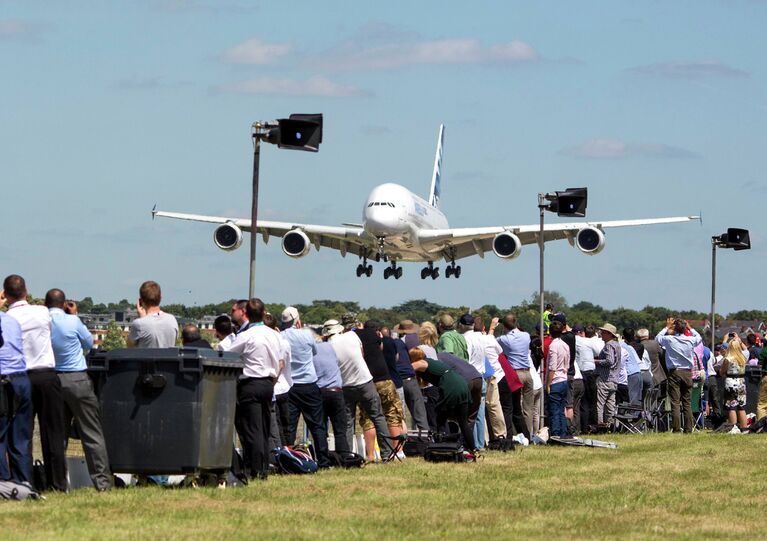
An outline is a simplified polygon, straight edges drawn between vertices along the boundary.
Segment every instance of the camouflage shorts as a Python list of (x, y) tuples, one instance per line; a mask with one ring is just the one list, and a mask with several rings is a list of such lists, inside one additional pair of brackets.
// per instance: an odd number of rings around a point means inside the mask
[[(392, 426), (401, 426), (404, 420), (404, 411), (395, 386), (392, 380), (385, 380), (374, 383), (381, 400), (382, 412), (386, 420), (387, 425)], [(374, 428), (373, 422), (360, 406), (359, 413), (359, 424), (364, 431)]]

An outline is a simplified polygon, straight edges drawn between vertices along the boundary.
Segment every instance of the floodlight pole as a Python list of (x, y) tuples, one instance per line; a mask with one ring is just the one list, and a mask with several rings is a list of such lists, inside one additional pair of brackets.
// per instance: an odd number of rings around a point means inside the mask
[(540, 327), (539, 334), (541, 341), (541, 346), (543, 349), (544, 329), (544, 251), (545, 247), (544, 238), (544, 213), (546, 205), (545, 202), (545, 194), (538, 193), (538, 203), (540, 218), (540, 226), (538, 238), (539, 252), (539, 325)]
[(252, 182), (252, 197), (251, 220), (250, 245), (250, 259), (249, 288), (248, 299), (254, 298), (255, 294), (256, 269), (257, 223), (258, 196), (259, 182), (260, 151), (261, 143), (260, 123), (255, 123), (252, 136), (254, 144), (254, 152)]
[(710, 354), (714, 355), (716, 339), (715, 338), (715, 306), (716, 284), (716, 250), (719, 240), (718, 236), (714, 236), (712, 239), (712, 271), (711, 294), (711, 319), (710, 323), (711, 339), (711, 344), (710, 348), (712, 353)]

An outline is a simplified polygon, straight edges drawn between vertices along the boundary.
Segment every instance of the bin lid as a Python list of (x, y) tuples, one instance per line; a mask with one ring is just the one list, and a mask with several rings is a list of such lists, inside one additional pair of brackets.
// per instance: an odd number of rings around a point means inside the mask
[(199, 359), (201, 367), (243, 368), (244, 364), (238, 353), (218, 351), (206, 348), (121, 348), (98, 354), (104, 355), (108, 363), (125, 361), (146, 362), (189, 360)]

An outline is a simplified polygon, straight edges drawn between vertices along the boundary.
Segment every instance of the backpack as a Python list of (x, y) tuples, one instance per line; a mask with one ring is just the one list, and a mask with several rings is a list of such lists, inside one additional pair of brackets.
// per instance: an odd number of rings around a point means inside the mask
[(362, 468), (365, 464), (365, 457), (353, 452), (331, 451), (329, 454), (331, 459), (336, 466), (346, 468)]
[(45, 499), (28, 482), (23, 482), (19, 483), (8, 480), (0, 480), (0, 498), (7, 500), (41, 499)]
[(318, 468), (317, 462), (313, 460), (311, 456), (307, 453), (286, 447), (281, 447), (273, 449), (275, 463), (280, 473), (291, 474), (300, 474), (315, 473)]
[(459, 442), (448, 442), (432, 443), (427, 446), (423, 455), (424, 460), (431, 462), (453, 462), (457, 463), (468, 462), (476, 462), (476, 457), (471, 453), (464, 450), (463, 445)]

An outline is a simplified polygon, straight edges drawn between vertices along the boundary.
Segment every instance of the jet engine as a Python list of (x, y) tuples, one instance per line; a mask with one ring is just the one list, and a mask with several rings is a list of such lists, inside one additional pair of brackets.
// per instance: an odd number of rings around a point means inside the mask
[(521, 252), (522, 243), (518, 237), (512, 233), (506, 232), (502, 232), (495, 236), (492, 243), (492, 249), (496, 256), (503, 259), (513, 259), (519, 256)]
[(578, 231), (575, 241), (577, 248), (583, 253), (587, 255), (595, 255), (603, 250), (605, 243), (605, 238), (604, 234), (600, 229), (592, 227), (586, 227)]
[(287, 255), (294, 258), (300, 258), (308, 254), (311, 244), (309, 237), (301, 230), (297, 229), (293, 229), (285, 234), (282, 239), (282, 250)]
[(238, 226), (230, 222), (228, 222), (216, 228), (214, 232), (214, 241), (217, 247), (223, 250), (230, 251), (237, 249), (242, 244), (243, 236), (243, 232)]

